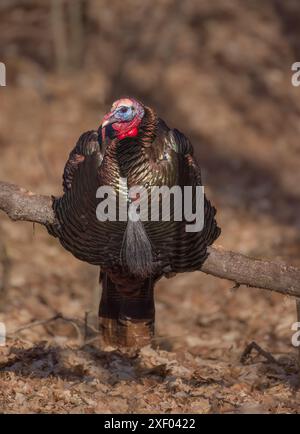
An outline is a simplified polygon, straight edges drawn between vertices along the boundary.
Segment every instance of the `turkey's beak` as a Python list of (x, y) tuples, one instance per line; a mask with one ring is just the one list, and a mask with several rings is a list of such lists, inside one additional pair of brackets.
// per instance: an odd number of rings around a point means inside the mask
[(113, 112), (111, 113), (107, 113), (109, 114), (105, 115), (102, 123), (102, 128), (107, 127), (105, 126), (112, 125), (114, 123), (118, 122), (118, 119), (115, 117)]

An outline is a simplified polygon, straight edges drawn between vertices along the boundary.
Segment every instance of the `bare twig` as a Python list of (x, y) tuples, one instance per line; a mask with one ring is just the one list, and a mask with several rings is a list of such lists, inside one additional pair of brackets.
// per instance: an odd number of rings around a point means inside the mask
[(230, 291), (234, 293), (239, 289), (241, 285), (239, 283), (235, 283), (230, 289)]
[(7, 338), (11, 338), (23, 331), (35, 327), (40, 326), (44, 326), (59, 319), (69, 323), (75, 328), (79, 340), (82, 341), (82, 334), (80, 328), (74, 319), (65, 317), (60, 313), (59, 313), (48, 319), (36, 321), (25, 325), (9, 333), (8, 332)]
[[(255, 287), (274, 291), (282, 294), (300, 298), (300, 269), (292, 266), (277, 262), (252, 258), (246, 256), (235, 252), (227, 251), (220, 247), (215, 246), (207, 248), (209, 255), (202, 267), (202, 271), (217, 277), (233, 281), (237, 285), (245, 285), (249, 287)], [(52, 198), (48, 196), (37, 195), (15, 185), (2, 182), (0, 182), (0, 210), (2, 210), (13, 220), (21, 220), (35, 222), (44, 225), (54, 224), (56, 219), (52, 206)]]
[(244, 364), (250, 355), (253, 349), (254, 350), (255, 349), (258, 353), (259, 354), (263, 356), (269, 363), (278, 364), (278, 362), (272, 355), (272, 354), (262, 349), (257, 343), (253, 341), (249, 344), (247, 346), (243, 352), (240, 359), (240, 362)]

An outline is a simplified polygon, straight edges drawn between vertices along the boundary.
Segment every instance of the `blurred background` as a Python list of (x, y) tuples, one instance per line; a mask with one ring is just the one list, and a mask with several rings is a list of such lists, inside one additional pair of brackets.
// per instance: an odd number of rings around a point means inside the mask
[[(202, 168), (206, 192), (218, 209), (217, 218), (223, 233), (217, 243), (238, 252), (300, 265), (300, 89), (291, 85), (291, 65), (300, 59), (300, 5), (298, 0), (214, 0), (107, 1), (98, 0), (0, 0), (0, 61), (7, 65), (7, 87), (0, 87), (0, 179), (21, 185), (36, 192), (57, 195), (61, 194), (61, 179), (65, 161), (82, 131), (98, 128), (104, 113), (115, 99), (127, 95), (136, 97), (154, 108), (170, 127), (177, 127), (191, 139)], [(277, 295), (247, 288), (229, 291), (233, 284), (199, 273), (181, 275), (159, 283), (156, 294), (157, 320), (157, 344), (163, 353), (183, 369), (190, 370), (195, 381), (191, 390), (169, 389), (162, 374), (160, 386), (135, 402), (135, 411), (208, 411), (244, 411), (248, 404), (265, 412), (296, 411), (297, 394), (289, 392), (295, 378), (291, 325), (295, 320), (295, 302)], [(42, 228), (21, 222), (13, 223), (1, 214), (0, 320), (5, 322), (9, 330), (62, 312), (69, 317), (83, 318), (86, 311), (94, 310), (98, 270), (73, 258)], [(50, 363), (40, 346), (45, 339), (57, 346), (69, 345), (73, 330), (57, 323), (51, 330), (40, 327), (24, 330), (2, 352), (2, 381), (12, 380), (12, 401), (0, 398), (3, 411), (38, 411), (44, 398), (44, 411), (131, 411), (128, 393), (141, 393), (151, 386), (152, 376), (132, 382), (108, 365), (102, 373), (106, 380), (98, 380), (109, 389), (100, 393), (103, 405), (88, 403), (89, 391), (79, 391), (87, 400), (73, 403), (63, 395), (58, 405), (55, 393), (60, 394), (60, 386), (83, 376), (79, 371), (69, 378), (63, 377), (66, 362)], [(255, 364), (244, 367), (239, 364), (239, 357), (247, 342), (254, 340), (268, 350), (292, 358), (281, 371), (269, 373), (271, 368)], [(24, 391), (24, 374), (27, 387), (46, 388), (40, 399)], [(121, 386), (116, 399), (105, 401), (104, 395)], [(31, 369), (37, 354), (44, 363), (35, 366), (33, 378)], [(206, 380), (201, 382), (197, 376), (198, 369)], [(11, 346), (17, 347), (19, 352), (11, 354)], [(51, 389), (45, 378), (51, 375)], [(117, 374), (117, 384), (109, 379)], [(200, 395), (191, 394), (202, 387)]]

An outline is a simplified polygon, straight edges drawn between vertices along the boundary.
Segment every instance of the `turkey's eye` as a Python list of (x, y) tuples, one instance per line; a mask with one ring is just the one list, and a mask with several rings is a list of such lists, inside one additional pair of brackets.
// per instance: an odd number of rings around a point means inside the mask
[(120, 111), (122, 112), (120, 113), (125, 113), (129, 110), (128, 109), (127, 107), (123, 107), (123, 109), (122, 107)]

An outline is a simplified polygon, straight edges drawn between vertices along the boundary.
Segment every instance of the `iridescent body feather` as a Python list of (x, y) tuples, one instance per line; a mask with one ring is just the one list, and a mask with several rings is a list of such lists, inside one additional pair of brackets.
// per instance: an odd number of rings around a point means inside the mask
[(200, 170), (193, 156), (193, 148), (188, 139), (177, 130), (171, 130), (152, 110), (131, 99), (119, 101), (134, 101), (140, 110), (137, 117), (129, 122), (116, 124), (115, 128), (125, 126), (125, 133), (118, 132), (111, 138), (107, 138), (101, 127), (98, 131), (89, 131), (80, 137), (66, 164), (63, 179), (64, 195), (53, 201), (58, 223), (48, 228), (51, 234), (58, 237), (63, 246), (79, 259), (100, 266), (103, 291), (99, 314), (105, 337), (111, 344), (141, 346), (148, 342), (154, 331), (154, 311), (153, 290), (155, 282), (164, 275), (168, 277), (176, 273), (199, 270), (207, 256), (207, 248), (221, 233), (215, 221), (215, 209), (205, 197), (204, 204), (204, 226), (201, 232), (186, 232), (186, 221), (149, 221), (134, 223), (119, 221), (109, 221), (101, 222), (97, 219), (96, 210), (99, 201), (96, 197), (96, 192), (99, 186), (112, 186), (119, 195), (126, 195), (125, 191), (119, 190), (120, 178), (126, 178), (128, 188), (138, 185), (145, 187), (150, 194), (152, 186), (202, 186)]

